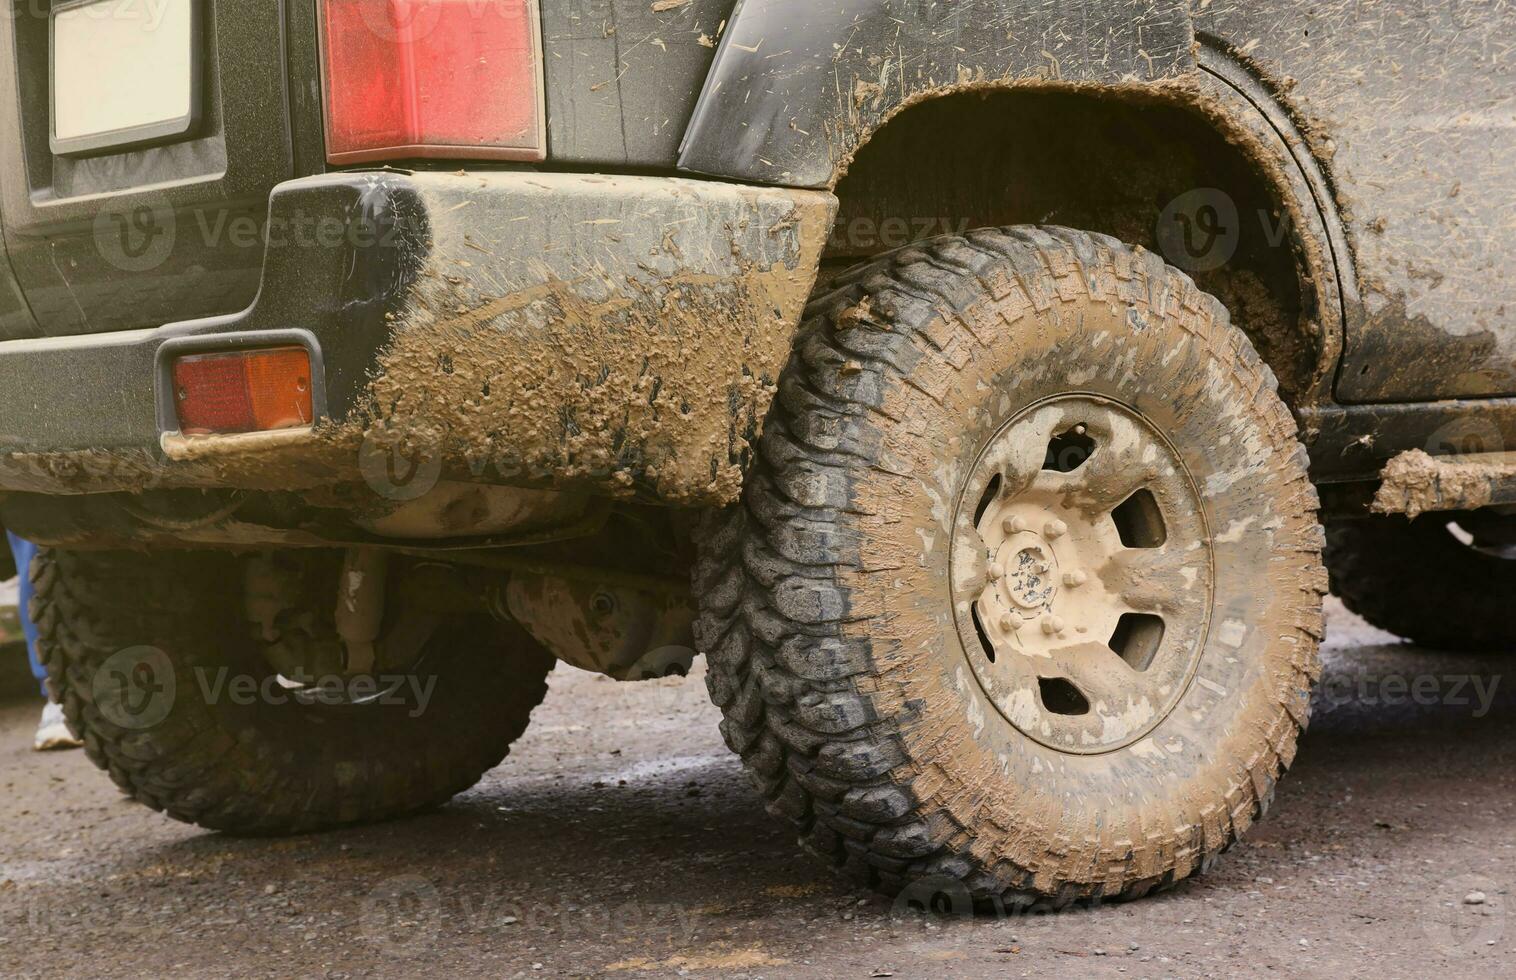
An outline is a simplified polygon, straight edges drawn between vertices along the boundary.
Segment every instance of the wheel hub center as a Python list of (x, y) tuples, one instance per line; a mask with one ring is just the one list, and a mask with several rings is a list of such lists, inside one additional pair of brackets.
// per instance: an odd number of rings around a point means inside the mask
[(999, 550), (995, 564), (1001, 574), (1001, 596), (1009, 603), (1030, 612), (1051, 611), (1057, 594), (1058, 560), (1051, 547), (1036, 534), (1025, 531), (1008, 539)]

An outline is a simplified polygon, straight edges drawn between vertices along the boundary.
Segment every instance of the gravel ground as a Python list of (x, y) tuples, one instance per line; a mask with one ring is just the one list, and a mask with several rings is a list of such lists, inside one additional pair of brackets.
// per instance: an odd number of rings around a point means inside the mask
[(763, 812), (720, 740), (701, 677), (629, 686), (559, 667), (552, 693), (512, 758), (450, 806), (421, 818), (348, 832), (284, 840), (238, 840), (185, 827), (124, 800), (80, 753), (40, 756), (27, 751), (36, 705), (17, 696), (0, 706), (0, 976), (540, 976), (544, 975), (770, 977), (1232, 976), (1261, 971), (1283, 976), (1516, 976), (1516, 928), (1507, 915), (1516, 862), (1516, 681), (1503, 676), (1505, 660), (1421, 651), (1373, 630), (1333, 605), (1315, 721), (1269, 817), (1207, 875), (1153, 900), (1049, 916), (934, 918), (895, 912), (890, 903), (852, 888), (797, 851), (787, 831)]

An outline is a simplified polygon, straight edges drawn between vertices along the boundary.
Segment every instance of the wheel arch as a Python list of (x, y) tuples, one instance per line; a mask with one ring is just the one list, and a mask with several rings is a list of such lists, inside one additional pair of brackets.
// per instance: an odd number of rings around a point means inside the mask
[[(1051, 5), (1010, 12), (989, 1), (960, 5), (952, 15), (903, 23), (891, 17), (892, 0), (871, 0), (862, 11), (841, 16), (837, 4), (779, 0), (740, 6), (728, 28), (681, 148), (681, 169), (758, 182), (834, 189), (843, 204), (829, 259), (863, 258), (871, 253), (848, 240), (848, 222), (862, 215), (901, 217), (899, 188), (878, 187), (877, 173), (896, 168), (920, 124), (954, 114), (946, 106), (978, 106), (980, 111), (960, 111), (953, 131), (931, 136), (957, 146), (976, 137), (984, 124), (1005, 126), (1003, 109), (1058, 102), (1098, 106), (1141, 129), (1159, 113), (1181, 113), (1250, 171), (1248, 179), (1220, 189), (1241, 200), (1244, 222), (1261, 219), (1270, 250), (1287, 249), (1287, 258), (1257, 249), (1220, 275), (1198, 276), (1202, 285), (1221, 296), (1280, 379), (1282, 393), (1292, 408), (1312, 408), (1331, 402), (1350, 310), (1359, 297), (1348, 242), (1329, 178), (1281, 95), (1284, 86), (1272, 84), (1219, 38), (1195, 34), (1184, 3), (1158, 3), (1142, 18), (1111, 18), (1098, 45), (1085, 25), (1072, 35), (1086, 38), (1083, 57), (1061, 61), (1041, 41), (1079, 13)], [(1035, 195), (1019, 194), (1022, 207), (1005, 209), (1034, 175), (1010, 171), (999, 188), (981, 188), (973, 199), (943, 192), (960, 174), (928, 166), (907, 171), (916, 188), (904, 215), (909, 223), (986, 216), (980, 224), (1046, 223), (1047, 215), (1028, 210)], [(1143, 233), (1125, 238), (1154, 248), (1162, 203), (1111, 216)], [(1182, 190), (1206, 190), (1224, 183), (1198, 167)], [(1222, 280), (1228, 271), (1245, 274), (1230, 286)], [(1088, 229), (1122, 235), (1112, 223)], [(1247, 213), (1260, 201), (1272, 214)], [(1228, 159), (1211, 173), (1237, 169)]]

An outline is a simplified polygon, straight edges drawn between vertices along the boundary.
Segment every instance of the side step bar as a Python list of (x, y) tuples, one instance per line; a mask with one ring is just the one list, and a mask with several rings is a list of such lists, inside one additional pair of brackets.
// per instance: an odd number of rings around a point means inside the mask
[(1393, 457), (1385, 467), (1372, 507), (1375, 513), (1416, 516), (1423, 512), (1471, 510), (1495, 505), (1516, 505), (1516, 452), (1499, 452), (1465, 455), (1432, 456), (1421, 450), (1412, 450)]

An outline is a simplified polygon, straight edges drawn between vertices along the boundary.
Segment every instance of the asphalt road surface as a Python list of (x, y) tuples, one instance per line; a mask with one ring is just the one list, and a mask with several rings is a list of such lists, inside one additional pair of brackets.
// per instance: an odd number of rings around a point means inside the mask
[(1334, 606), (1314, 722), (1270, 815), (1209, 874), (1152, 900), (1049, 916), (932, 918), (906, 913), (841, 881), (798, 851), (784, 828), (765, 814), (720, 740), (701, 677), (627, 686), (561, 667), (527, 737), (481, 785), (433, 815), (365, 829), (286, 840), (233, 839), (179, 824), (124, 800), (80, 753), (40, 756), (27, 750), (37, 707), (13, 696), (0, 709), (0, 976), (294, 977), (641, 976), (753, 977), (1296, 976), (1455, 977), (1516, 976), (1516, 922), (1508, 915), (1516, 861), (1516, 677), (1506, 677), (1507, 659), (1435, 653), (1401, 645)]

